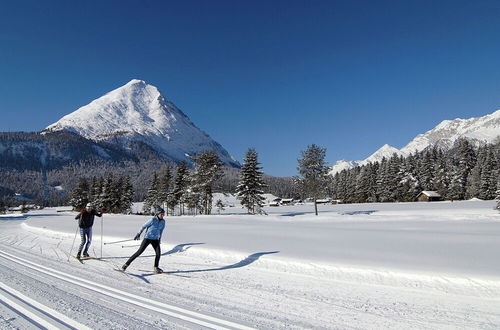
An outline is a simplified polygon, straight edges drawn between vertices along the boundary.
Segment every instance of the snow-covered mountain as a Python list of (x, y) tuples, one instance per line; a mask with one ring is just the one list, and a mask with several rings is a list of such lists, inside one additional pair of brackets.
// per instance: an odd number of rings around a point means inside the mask
[(355, 161), (340, 160), (334, 165), (330, 168), (329, 173), (332, 175), (343, 170), (347, 170), (358, 166), (362, 166), (367, 164), (370, 162), (375, 163), (373, 162), (381, 161), (384, 157), (389, 158), (395, 153), (401, 155), (402, 153), (398, 149), (386, 144), (372, 154), (367, 158), (363, 160)]
[(412, 153), (424, 150), (430, 146), (437, 146), (446, 149), (450, 149), (458, 138), (466, 138), (477, 145), (493, 142), (496, 137), (500, 135), (500, 110), (491, 114), (478, 118), (446, 120), (442, 122), (433, 129), (417, 136), (400, 151), (407, 155)]
[(474, 144), (479, 145), (493, 142), (500, 134), (500, 109), (491, 114), (478, 118), (445, 120), (431, 130), (417, 136), (403, 148), (399, 149), (393, 147), (386, 144), (366, 159), (358, 161), (351, 161), (343, 160), (337, 161), (335, 165), (331, 167), (329, 173), (333, 175), (345, 169), (350, 169), (355, 167), (382, 160), (383, 157), (389, 158), (395, 153), (398, 155), (407, 156), (413, 153), (422, 151), (430, 147), (436, 146), (445, 149), (450, 149), (459, 138), (466, 138)]
[(142, 80), (135, 79), (65, 116), (55, 123), (48, 126), (44, 131), (51, 132), (63, 130), (73, 132), (91, 140), (109, 142), (127, 148), (131, 148), (132, 144), (142, 143), (150, 147), (164, 157), (178, 162), (183, 160), (192, 163), (194, 155), (202, 151), (211, 150), (217, 152), (222, 162), (231, 166), (239, 166), (238, 162), (218, 143), (207, 134), (194, 125), (186, 115), (171, 102), (166, 99), (155, 86), (150, 85)]

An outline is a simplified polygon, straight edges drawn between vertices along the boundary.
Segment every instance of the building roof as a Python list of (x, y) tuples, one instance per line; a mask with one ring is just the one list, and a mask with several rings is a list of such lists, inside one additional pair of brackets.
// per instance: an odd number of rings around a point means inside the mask
[(429, 197), (441, 197), (441, 195), (435, 191), (422, 191), (421, 194), (424, 194)]

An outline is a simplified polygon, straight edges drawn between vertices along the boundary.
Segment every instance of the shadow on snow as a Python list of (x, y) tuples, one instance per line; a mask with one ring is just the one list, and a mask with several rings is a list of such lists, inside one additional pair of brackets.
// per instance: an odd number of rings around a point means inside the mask
[(188, 270), (168, 271), (164, 273), (170, 274), (191, 273), (200, 272), (217, 271), (231, 269), (239, 268), (247, 266), (258, 260), (261, 256), (271, 254), (279, 253), (281, 251), (272, 251), (268, 252), (261, 252), (252, 254), (244, 259), (234, 264), (229, 265), (220, 267), (203, 269)]

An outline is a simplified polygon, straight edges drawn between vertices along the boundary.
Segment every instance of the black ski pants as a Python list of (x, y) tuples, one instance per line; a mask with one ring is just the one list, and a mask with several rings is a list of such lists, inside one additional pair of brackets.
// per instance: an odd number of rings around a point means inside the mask
[(141, 244), (137, 252), (130, 257), (125, 264), (128, 266), (139, 256), (143, 253), (149, 244), (151, 244), (155, 251), (156, 256), (155, 259), (154, 267), (158, 267), (161, 253), (160, 246), (160, 240), (156, 240), (144, 239)]

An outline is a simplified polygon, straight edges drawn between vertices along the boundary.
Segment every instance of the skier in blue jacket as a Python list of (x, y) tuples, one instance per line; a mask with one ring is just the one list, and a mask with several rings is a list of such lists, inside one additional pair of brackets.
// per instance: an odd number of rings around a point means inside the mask
[(158, 207), (155, 213), (155, 217), (145, 223), (142, 227), (140, 231), (134, 238), (134, 240), (139, 240), (142, 232), (146, 230), (143, 240), (140, 247), (136, 253), (132, 255), (122, 267), (122, 270), (125, 271), (130, 264), (139, 256), (143, 253), (149, 244), (151, 244), (155, 251), (156, 255), (154, 265), (154, 273), (162, 273), (163, 271), (159, 268), (160, 254), (161, 256), (160, 244), (162, 233), (165, 227), (165, 222), (164, 218), (165, 212), (162, 208)]

